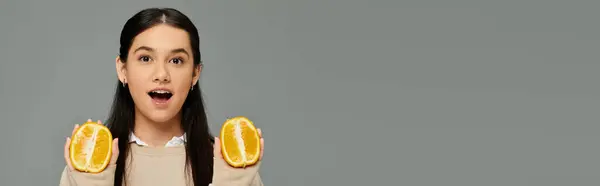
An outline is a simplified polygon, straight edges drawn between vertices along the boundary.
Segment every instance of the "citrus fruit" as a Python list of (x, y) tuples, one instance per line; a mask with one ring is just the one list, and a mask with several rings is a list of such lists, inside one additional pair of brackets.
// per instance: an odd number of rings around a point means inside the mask
[(86, 122), (79, 127), (73, 134), (71, 138), (71, 143), (69, 148), (71, 164), (76, 169), (83, 172), (98, 173), (104, 170), (107, 166), (110, 160), (112, 153), (112, 135), (109, 129), (103, 125), (95, 122)]
[(239, 116), (230, 118), (225, 121), (221, 129), (220, 135), (221, 149), (224, 160), (230, 165), (234, 167), (246, 167), (257, 163), (260, 155), (260, 139), (258, 131), (251, 120), (243, 116)]

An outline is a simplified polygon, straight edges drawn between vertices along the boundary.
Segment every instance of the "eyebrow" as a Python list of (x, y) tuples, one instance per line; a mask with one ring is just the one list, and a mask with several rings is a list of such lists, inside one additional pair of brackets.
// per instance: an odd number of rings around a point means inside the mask
[[(155, 50), (153, 48), (145, 46), (140, 46), (142, 47), (138, 47), (134, 52), (134, 53), (141, 50), (145, 50), (150, 52), (154, 52)], [(189, 54), (185, 49), (181, 48), (176, 48), (178, 49), (174, 49), (169, 53), (183, 53), (187, 55), (188, 57), (189, 55)]]

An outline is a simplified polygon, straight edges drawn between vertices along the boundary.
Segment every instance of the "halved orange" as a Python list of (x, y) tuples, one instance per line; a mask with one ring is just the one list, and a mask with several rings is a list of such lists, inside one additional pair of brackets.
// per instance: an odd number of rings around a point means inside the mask
[(83, 172), (96, 173), (102, 172), (107, 166), (110, 160), (112, 153), (112, 135), (109, 129), (103, 125), (95, 122), (86, 122), (77, 129), (71, 138), (70, 151), (70, 158), (73, 168)]
[(258, 162), (260, 154), (260, 139), (258, 131), (251, 120), (243, 116), (237, 116), (226, 120), (223, 125), (220, 134), (221, 149), (224, 160), (230, 165), (234, 167), (244, 167), (256, 164)]

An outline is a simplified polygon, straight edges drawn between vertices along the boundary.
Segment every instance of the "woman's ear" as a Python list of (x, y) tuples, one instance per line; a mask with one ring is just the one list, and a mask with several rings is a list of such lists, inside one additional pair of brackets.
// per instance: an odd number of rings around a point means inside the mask
[(192, 86), (195, 86), (199, 79), (201, 71), (202, 71), (203, 64), (201, 62), (198, 66), (197, 64), (195, 68), (194, 67), (193, 78), (193, 82)]
[(116, 70), (119, 81), (124, 84), (127, 83), (126, 76), (126, 71), (125, 64), (119, 56), (117, 56), (115, 62), (116, 60)]

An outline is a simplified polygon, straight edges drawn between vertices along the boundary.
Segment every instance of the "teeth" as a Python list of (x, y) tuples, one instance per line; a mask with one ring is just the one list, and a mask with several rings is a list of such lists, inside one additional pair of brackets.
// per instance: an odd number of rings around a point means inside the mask
[(171, 93), (169, 91), (163, 90), (156, 90), (151, 92), (161, 94)]

